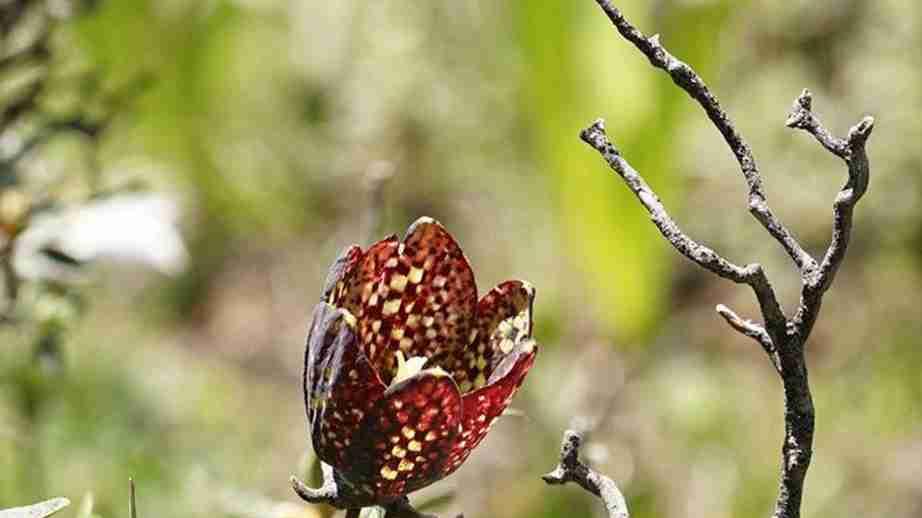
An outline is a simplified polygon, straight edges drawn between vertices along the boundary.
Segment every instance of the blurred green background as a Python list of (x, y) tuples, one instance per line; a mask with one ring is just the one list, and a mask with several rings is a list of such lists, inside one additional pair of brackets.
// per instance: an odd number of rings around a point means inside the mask
[[(0, 509), (57, 496), (94, 500), (95, 516), (126, 516), (127, 477), (137, 480), (141, 516), (328, 517), (331, 510), (301, 505), (286, 480), (312, 465), (300, 389), (304, 333), (324, 275), (341, 247), (403, 230), (420, 215), (436, 217), (456, 235), (474, 266), (481, 292), (509, 277), (535, 283), (538, 362), (513, 404), (525, 417), (505, 417), (458, 473), (413, 497), (416, 502), (455, 495), (438, 513), (512, 517), (601, 516), (601, 504), (576, 488), (546, 488), (538, 477), (555, 465), (560, 433), (576, 417), (600, 422), (586, 455), (621, 484), (636, 518), (766, 516), (776, 495), (782, 431), (780, 383), (759, 347), (727, 328), (712, 309), (724, 302), (751, 319), (759, 315), (751, 292), (695, 269), (666, 245), (632, 196), (576, 134), (598, 116), (606, 118), (610, 135), (690, 234), (738, 262), (762, 261), (791, 312), (797, 299), (798, 279), (783, 253), (746, 212), (745, 187), (731, 155), (698, 107), (617, 35), (593, 1), (436, 2), (277, 0), (100, 0), (79, 8), (53, 0), (23, 3), (51, 21), (49, 83), (33, 108), (64, 116), (78, 111), (108, 122), (98, 136), (59, 134), (0, 170), (3, 187), (41, 207), (82, 205), (112, 192), (153, 191), (175, 200), (188, 255), (184, 270), (168, 275), (107, 262), (83, 265), (79, 281), (24, 280), (14, 316), (0, 327)], [(814, 90), (816, 111), (838, 135), (869, 112), (879, 121), (870, 145), (872, 187), (858, 208), (852, 244), (808, 347), (818, 417), (814, 462), (807, 479), (805, 516), (921, 516), (922, 504), (922, 357), (919, 294), (922, 290), (922, 62), (922, 4), (897, 1), (627, 0), (616, 3), (646, 34), (661, 33), (666, 46), (704, 75), (757, 152), (772, 206), (817, 255), (829, 238), (832, 200), (845, 178), (844, 167), (808, 137), (783, 128), (789, 105), (804, 86)], [(33, 69), (3, 70), (0, 102), (9, 103)], [(0, 154), (5, 153), (28, 124), (0, 134)], [(3, 0), (0, 10), (22, 7), (19, 0)]]

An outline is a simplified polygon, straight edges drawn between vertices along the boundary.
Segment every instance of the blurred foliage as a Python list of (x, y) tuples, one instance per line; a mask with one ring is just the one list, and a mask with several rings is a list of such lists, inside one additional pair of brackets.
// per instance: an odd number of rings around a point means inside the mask
[[(23, 282), (16, 317), (0, 328), (0, 509), (63, 495), (78, 503), (89, 491), (93, 517), (124, 515), (128, 476), (136, 479), (141, 516), (330, 517), (330, 510), (302, 506), (288, 490), (287, 477), (312, 467), (299, 388), (304, 328), (327, 267), (342, 246), (401, 231), (419, 215), (436, 216), (457, 235), (475, 268), (481, 293), (508, 277), (525, 278), (537, 286), (538, 364), (514, 404), (526, 417), (507, 417), (456, 475), (413, 498), (474, 516), (588, 516), (600, 513), (600, 504), (576, 488), (546, 489), (537, 477), (555, 465), (560, 432), (575, 417), (601, 418), (589, 458), (622, 484), (635, 517), (748, 516), (768, 513), (776, 491), (781, 428), (781, 389), (760, 350), (727, 329), (713, 313), (715, 303), (728, 303), (751, 318), (758, 311), (749, 291), (695, 270), (664, 243), (632, 197), (576, 135), (596, 117), (605, 117), (614, 142), (653, 185), (688, 232), (738, 262), (762, 261), (792, 309), (798, 284), (785, 256), (745, 211), (745, 186), (730, 153), (698, 108), (615, 33), (593, 2), (336, 2), (265, 0), (100, 0), (56, 24), (50, 40), (50, 86), (38, 99), (43, 115), (0, 135), (0, 159), (49, 118), (80, 115), (105, 130), (55, 135), (3, 170), (3, 189), (27, 196), (37, 214), (57, 206), (86, 205), (125, 190), (162, 192), (180, 203), (190, 263), (178, 278), (120, 265), (89, 265), (80, 283)], [(922, 8), (910, 2), (841, 0), (813, 3), (706, 0), (621, 1), (632, 21), (702, 73), (756, 150), (772, 206), (817, 253), (829, 237), (830, 204), (845, 175), (843, 167), (806, 137), (782, 128), (788, 106), (803, 86), (814, 90), (817, 111), (840, 135), (867, 110), (879, 120), (870, 148), (873, 177), (868, 195), (857, 210), (853, 243), (809, 345), (818, 417), (815, 462), (808, 477), (804, 516), (862, 515), (908, 517), (922, 513), (922, 334), (917, 299), (922, 286), (922, 151), (915, 140), (922, 131), (922, 76), (913, 49), (922, 44)], [(369, 176), (384, 164), (394, 170), (378, 214), (370, 214)], [(31, 68), (0, 76), (0, 101), (28, 74)], [(86, 504), (58, 513), (74, 517)], [(0, 11), (21, 2), (0, 0)]]
[[(651, 338), (666, 309), (671, 251), (655, 238), (647, 216), (630, 191), (598, 170), (598, 158), (590, 153), (574, 153), (573, 136), (601, 114), (605, 116), (611, 132), (618, 136), (616, 145), (630, 156), (633, 165), (645, 174), (665, 199), (678, 201), (672, 205), (680, 211), (684, 180), (673, 174), (675, 164), (671, 150), (677, 121), (689, 107), (667, 76), (652, 71), (640, 53), (619, 39), (606, 17), (587, 9), (573, 9), (571, 1), (544, 2), (539, 9), (529, 2), (518, 3), (517, 21), (525, 51), (525, 110), (544, 171), (551, 179), (547, 187), (559, 194), (559, 209), (567, 238), (563, 243), (575, 250), (574, 258), (594, 289), (595, 302), (599, 307), (598, 320), (625, 343)], [(712, 29), (723, 25), (729, 2), (707, 2), (653, 9), (649, 18), (640, 17), (634, 22), (667, 35), (668, 45), (707, 78), (712, 70), (718, 33)], [(643, 2), (621, 2), (621, 9), (636, 12)], [(689, 19), (709, 20), (707, 24), (685, 24)]]

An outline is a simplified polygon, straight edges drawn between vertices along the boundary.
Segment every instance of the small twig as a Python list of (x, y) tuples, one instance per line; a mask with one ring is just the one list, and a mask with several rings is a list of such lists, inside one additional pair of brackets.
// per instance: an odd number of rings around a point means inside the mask
[(295, 476), (290, 476), (290, 481), (295, 492), (305, 501), (311, 503), (320, 503), (343, 509), (352, 508), (348, 505), (337, 505), (339, 502), (338, 487), (334, 478), (333, 468), (325, 463), (321, 463), (322, 476), (323, 478), (321, 487), (316, 489), (309, 487)]
[(599, 497), (603, 502), (610, 518), (629, 518), (629, 513), (625, 499), (618, 487), (610, 478), (593, 470), (579, 460), (579, 451), (583, 438), (579, 432), (572, 430), (567, 430), (564, 434), (560, 452), (560, 462), (554, 470), (541, 478), (549, 485), (561, 485), (570, 482), (575, 482), (587, 491)]
[(599, 119), (579, 134), (582, 140), (598, 151), (613, 170), (619, 174), (649, 213), (652, 220), (661, 233), (680, 253), (700, 266), (722, 277), (741, 284), (748, 284), (755, 293), (766, 319), (767, 326), (771, 329), (784, 331), (786, 318), (777, 300), (775, 293), (760, 264), (750, 264), (744, 267), (732, 263), (711, 249), (693, 240), (684, 233), (670, 216), (659, 198), (643, 178), (621, 155), (619, 150), (609, 141), (605, 131), (604, 121)]
[[(347, 510), (347, 517), (358, 516), (361, 508), (368, 503), (359, 502), (340, 492), (333, 468), (325, 463), (321, 463), (322, 475), (323, 480), (320, 488), (310, 488), (295, 476), (290, 476), (290, 481), (295, 492), (306, 502), (316, 504), (325, 504), (335, 508)], [(436, 516), (422, 513), (413, 508), (406, 496), (396, 501), (384, 506), (386, 518), (437, 518)]]
[(828, 151), (844, 161), (848, 168), (848, 179), (833, 203), (833, 226), (831, 239), (819, 267), (804, 279), (800, 303), (793, 320), (797, 334), (808, 336), (818, 315), (823, 293), (828, 290), (845, 256), (850, 237), (854, 207), (867, 190), (869, 179), (869, 163), (866, 151), (866, 143), (873, 129), (874, 119), (868, 116), (852, 127), (845, 139), (836, 137), (829, 132), (812, 112), (812, 95), (806, 88), (795, 101), (792, 111), (786, 122), (786, 126), (807, 131)]
[(832, 153), (842, 158), (846, 156), (847, 142), (834, 136), (823, 126), (819, 120), (812, 112), (812, 94), (808, 89), (804, 89), (794, 102), (792, 109), (785, 123), (787, 127), (792, 128), (802, 129), (813, 135), (820, 144)]
[(771, 338), (763, 326), (750, 320), (744, 320), (732, 310), (728, 307), (719, 303), (716, 307), (716, 312), (733, 328), (740, 333), (753, 339), (758, 342), (769, 357), (777, 372), (781, 372), (780, 361), (777, 351)]

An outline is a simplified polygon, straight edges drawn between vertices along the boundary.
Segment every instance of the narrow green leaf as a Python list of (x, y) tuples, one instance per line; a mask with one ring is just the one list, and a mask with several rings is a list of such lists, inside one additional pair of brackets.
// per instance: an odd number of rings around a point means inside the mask
[(135, 493), (135, 486), (133, 478), (129, 478), (129, 514), (130, 518), (137, 518), (136, 502)]

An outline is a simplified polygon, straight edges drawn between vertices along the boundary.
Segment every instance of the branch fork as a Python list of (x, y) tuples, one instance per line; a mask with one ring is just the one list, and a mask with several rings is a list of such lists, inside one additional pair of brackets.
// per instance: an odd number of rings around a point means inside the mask
[(560, 453), (560, 462), (555, 469), (541, 478), (549, 485), (561, 485), (571, 482), (576, 483), (584, 489), (602, 499), (610, 518), (629, 518), (629, 513), (625, 498), (613, 480), (606, 476), (595, 471), (583, 463), (579, 458), (579, 453), (583, 440), (582, 434), (573, 430), (568, 430), (564, 432)]
[[(773, 516), (777, 518), (799, 518), (805, 477), (811, 459), (815, 416), (804, 353), (806, 343), (820, 310), (823, 296), (830, 286), (844, 258), (850, 238), (854, 207), (867, 190), (870, 172), (866, 143), (873, 129), (874, 119), (867, 116), (850, 129), (846, 138), (837, 137), (825, 128), (813, 111), (813, 95), (806, 89), (798, 96), (786, 121), (788, 127), (805, 131), (814, 137), (822, 147), (845, 162), (848, 174), (846, 182), (834, 200), (832, 234), (827, 248), (820, 261), (811, 256), (771, 209), (762, 186), (762, 177), (750, 147), (700, 76), (687, 64), (674, 57), (662, 44), (658, 35), (648, 37), (630, 23), (609, 0), (596, 0), (619, 34), (638, 49), (654, 67), (662, 70), (701, 107), (721, 135), (737, 161), (748, 188), (747, 206), (750, 213), (785, 251), (801, 275), (801, 295), (796, 311), (790, 319), (784, 312), (773, 288), (761, 265), (755, 262), (741, 267), (685, 234), (669, 214), (658, 196), (609, 139), (601, 118), (580, 133), (581, 139), (598, 152), (609, 166), (636, 196), (663, 237), (681, 254), (701, 267), (721, 277), (750, 287), (759, 302), (763, 322), (745, 319), (723, 304), (716, 306), (717, 313), (736, 331), (760, 344), (781, 379), (785, 398), (785, 436), (782, 446), (781, 482)], [(578, 461), (579, 435), (569, 430), (564, 436), (560, 466), (544, 478), (549, 483), (576, 482), (590, 492), (602, 498), (611, 516), (627, 516), (626, 506), (620, 506), (624, 514), (612, 514), (611, 497), (606, 497), (598, 484), (610, 480), (592, 471)]]

